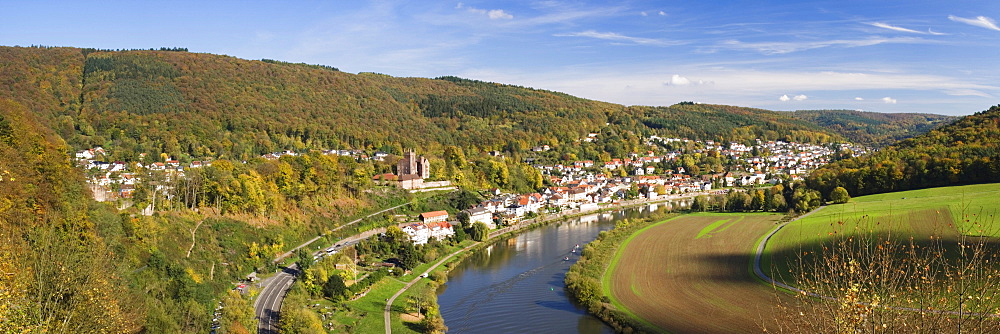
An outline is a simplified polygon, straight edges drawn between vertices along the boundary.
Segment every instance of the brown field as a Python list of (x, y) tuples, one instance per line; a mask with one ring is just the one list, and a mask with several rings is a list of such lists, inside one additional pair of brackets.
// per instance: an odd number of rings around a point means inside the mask
[[(750, 267), (756, 240), (775, 226), (775, 221), (781, 217), (776, 215), (731, 215), (694, 215), (681, 217), (652, 227), (635, 236), (620, 253), (620, 257), (611, 274), (611, 294), (632, 313), (664, 331), (679, 333), (724, 333), (763, 332), (764, 326), (774, 329), (777, 295), (772, 287), (754, 279)], [(722, 220), (730, 220), (725, 223), (717, 223)]]

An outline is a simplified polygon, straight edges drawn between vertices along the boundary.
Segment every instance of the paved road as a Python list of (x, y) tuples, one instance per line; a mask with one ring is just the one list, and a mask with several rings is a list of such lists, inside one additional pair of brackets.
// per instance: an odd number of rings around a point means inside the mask
[[(277, 326), (283, 299), (298, 273), (297, 264), (293, 264), (277, 274), (259, 283), (262, 290), (254, 304), (256, 316), (259, 322), (258, 329), (258, 334), (275, 334), (280, 333)], [(371, 236), (384, 232), (386, 228), (379, 228), (348, 237), (338, 242), (335, 248), (337, 250), (357, 243)], [(361, 221), (366, 218), (410, 204), (405, 203), (376, 212), (334, 228), (331, 232), (336, 231)], [(296, 251), (320, 239), (320, 235), (275, 258), (273, 263), (277, 263), (290, 256)], [(314, 255), (321, 252), (317, 251)]]
[[(372, 216), (377, 215), (409, 204), (411, 203), (405, 203), (382, 210), (368, 215), (332, 229), (330, 232), (335, 232), (343, 228), (357, 223), (363, 220)], [(293, 253), (302, 248), (307, 246), (323, 237), (322, 235), (309, 240), (287, 252), (282, 254), (274, 259), (273, 262), (277, 263), (292, 255)]]
[(279, 334), (278, 323), (281, 305), (287, 291), (298, 274), (297, 265), (293, 264), (275, 275), (261, 282), (263, 288), (254, 304), (255, 312), (259, 321), (258, 328), (258, 333), (263, 334)]
[(771, 230), (757, 245), (754, 257), (753, 270), (755, 275), (766, 282), (798, 293), (805, 293), (805, 291), (775, 280), (768, 276), (761, 270), (760, 265), (763, 250), (771, 237), (787, 225), (810, 215), (815, 212), (819, 211), (825, 207), (825, 205), (814, 210), (786, 222)]

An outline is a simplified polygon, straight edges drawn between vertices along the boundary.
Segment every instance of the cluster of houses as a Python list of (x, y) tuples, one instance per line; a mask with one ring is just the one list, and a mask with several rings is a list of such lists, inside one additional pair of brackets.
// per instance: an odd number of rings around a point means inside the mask
[[(87, 182), (98, 187), (108, 195), (102, 196), (94, 196), (99, 200), (108, 200), (116, 198), (131, 198), (138, 180), (136, 173), (129, 172), (135, 168), (145, 168), (149, 170), (167, 172), (167, 178), (178, 177), (184, 177), (184, 171), (187, 169), (211, 166), (212, 160), (194, 161), (184, 164), (177, 160), (169, 159), (163, 162), (153, 162), (145, 165), (141, 162), (127, 163), (122, 161), (106, 162), (107, 153), (101, 146), (79, 151), (74, 154), (77, 165), (83, 168), (94, 172)], [(398, 163), (398, 174), (389, 174), (376, 176), (376, 181), (385, 181), (410, 190), (417, 189), (447, 187), (451, 186), (450, 181), (424, 182), (430, 175), (430, 165), (427, 159), (412, 152), (406, 152), (403, 157)], [(370, 157), (360, 150), (322, 150), (323, 154), (343, 156), (347, 156), (360, 160), (370, 160), (383, 161), (390, 155), (384, 152), (376, 152)], [(276, 152), (260, 155), (263, 159), (274, 160), (279, 159), (283, 156), (299, 156), (295, 151), (286, 150), (281, 152)], [(140, 160), (144, 160), (146, 154), (140, 154)]]
[[(628, 158), (614, 158), (609, 161), (595, 162), (591, 160), (576, 161), (571, 164), (534, 165), (544, 175), (548, 175), (552, 186), (530, 194), (503, 194), (495, 190), (491, 198), (466, 211), (472, 221), (482, 221), (494, 229), (496, 221), (511, 223), (532, 212), (539, 212), (544, 208), (561, 209), (588, 208), (633, 196), (652, 199), (667, 195), (703, 192), (710, 192), (716, 187), (749, 186), (778, 183), (785, 176), (792, 180), (798, 180), (810, 171), (830, 162), (831, 157), (838, 151), (851, 150), (856, 156), (867, 152), (866, 148), (848, 144), (840, 144), (834, 147), (778, 141), (757, 141), (756, 145), (749, 146), (738, 143), (719, 144), (713, 141), (695, 141), (678, 138), (661, 138), (654, 136), (647, 139), (647, 145), (655, 142), (692, 144), (690, 152), (684, 149), (656, 155), (651, 150), (642, 155), (633, 152)], [(703, 153), (712, 150), (729, 159), (734, 171), (702, 175), (689, 175), (682, 166), (672, 170), (658, 171), (655, 165), (665, 161), (672, 161), (690, 153)], [(626, 170), (628, 176), (609, 177), (600, 170)], [(595, 141), (596, 134), (588, 134), (584, 141)], [(536, 151), (545, 151), (545, 146), (540, 146)], [(766, 153), (754, 156), (753, 152)]]
[[(211, 166), (212, 161), (193, 161), (185, 165), (176, 160), (170, 159), (163, 162), (155, 162), (144, 165), (140, 162), (128, 163), (121, 161), (108, 162), (104, 161), (107, 156), (106, 152), (101, 146), (79, 151), (74, 154), (77, 165), (93, 172), (88, 180), (91, 185), (98, 187), (105, 195), (95, 197), (97, 201), (110, 200), (116, 198), (131, 198), (135, 189), (135, 185), (138, 181), (138, 175), (132, 172), (133, 168), (144, 168), (155, 171), (166, 171), (168, 179), (175, 176), (183, 177), (185, 168), (198, 168)], [(145, 154), (140, 154), (140, 159), (145, 158)]]
[[(633, 182), (640, 184), (664, 186), (669, 193), (680, 193), (710, 190), (713, 180), (719, 186), (747, 186), (779, 182), (780, 176), (787, 176), (792, 180), (799, 180), (807, 173), (828, 163), (834, 154), (840, 151), (850, 151), (855, 156), (866, 154), (868, 149), (848, 143), (839, 144), (835, 147), (779, 141), (765, 141), (757, 140), (756, 145), (748, 146), (738, 143), (721, 144), (710, 140), (704, 141), (652, 136), (646, 139), (646, 144), (665, 143), (677, 143), (690, 144), (694, 149), (681, 149), (657, 155), (650, 151), (643, 154), (633, 153), (627, 158), (616, 158), (609, 161), (595, 163), (591, 160), (577, 161), (571, 164), (535, 165), (544, 174), (561, 174), (563, 179), (553, 179), (554, 183), (562, 183), (585, 179), (589, 182), (607, 180), (606, 175), (593, 172), (600, 169), (615, 170), (624, 169), (632, 178), (619, 179), (618, 181)], [(686, 174), (683, 168), (658, 173), (655, 165), (665, 161), (673, 161), (689, 153), (705, 153), (711, 151), (717, 152), (721, 157), (729, 157), (729, 165), (735, 166), (729, 172), (693, 177)], [(766, 154), (753, 155), (754, 152)]]
[[(383, 161), (391, 154), (379, 151), (374, 153), (370, 156), (365, 153), (365, 151), (356, 149), (352, 150), (345, 150), (326, 149), (321, 150), (322, 154), (327, 155), (347, 156), (359, 160), (368, 160)], [(290, 150), (279, 152), (274, 152), (261, 155), (262, 158), (269, 160), (275, 160), (279, 159), (283, 156), (297, 156), (300, 154)]]
[(420, 222), (414, 223), (409, 223), (401, 227), (401, 230), (409, 236), (414, 245), (419, 245), (426, 244), (432, 238), (440, 240), (453, 236), (455, 232), (453, 227), (448, 221), (449, 216), (447, 211), (433, 211), (420, 214)]

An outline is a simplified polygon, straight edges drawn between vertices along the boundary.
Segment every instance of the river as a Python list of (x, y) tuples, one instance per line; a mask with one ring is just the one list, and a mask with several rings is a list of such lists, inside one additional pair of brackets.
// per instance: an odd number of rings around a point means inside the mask
[(446, 325), (451, 333), (613, 333), (611, 328), (568, 299), (563, 280), (566, 272), (577, 259), (583, 246), (596, 238), (601, 231), (612, 229), (617, 221), (627, 217), (645, 217), (657, 210), (667, 210), (667, 204), (645, 206), (584, 216), (559, 223), (554, 223), (502, 239), (468, 257), (450, 272), (448, 282), (438, 289), (438, 302)]

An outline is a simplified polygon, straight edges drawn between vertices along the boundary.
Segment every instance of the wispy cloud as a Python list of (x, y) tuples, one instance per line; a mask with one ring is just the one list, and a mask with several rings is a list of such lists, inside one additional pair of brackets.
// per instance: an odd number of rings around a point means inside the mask
[(628, 8), (622, 7), (593, 7), (581, 6), (573, 4), (553, 3), (547, 3), (543, 6), (539, 7), (539, 11), (545, 14), (532, 17), (519, 17), (515, 22), (525, 26), (535, 26), (551, 24), (570, 25), (575, 25), (578, 21), (586, 19), (595, 19), (611, 17), (617, 17), (622, 11), (628, 11)]
[(458, 3), (455, 9), (464, 9), (468, 12), (488, 16), (489, 18), (494, 20), (499, 19), (504, 19), (509, 20), (514, 18), (514, 16), (507, 12), (501, 9), (496, 9), (488, 10), (465, 6), (463, 3)]
[(675, 41), (638, 37), (628, 36), (612, 32), (598, 32), (594, 30), (586, 30), (588, 31), (564, 34), (556, 34), (553, 36), (562, 37), (585, 37), (606, 40), (621, 42), (625, 42), (642, 45), (665, 46), (681, 45), (686, 43), (679, 41)]
[(971, 25), (988, 29), (998, 31), (1000, 31), (1000, 27), (997, 26), (996, 22), (992, 19), (988, 17), (984, 16), (979, 16), (974, 19), (965, 18), (959, 17), (953, 15), (949, 15), (948, 18), (953, 21)]
[(873, 22), (868, 24), (875, 27), (887, 29), (900, 32), (928, 35), (946, 35), (948, 34), (931, 31), (929, 28), (927, 32), (919, 31), (915, 30), (898, 26), (896, 26), (881, 22)]
[(857, 101), (864, 101), (864, 98), (860, 97), (855, 97), (854, 100)]
[(815, 49), (831, 47), (841, 47), (845, 48), (869, 46), (892, 43), (893, 44), (910, 44), (931, 43), (935, 42), (924, 39), (912, 37), (904, 37), (888, 38), (872, 37), (874, 38), (851, 40), (837, 40), (815, 41), (793, 42), (771, 42), (749, 43), (743, 42), (736, 40), (731, 40), (722, 42), (721, 47), (741, 50), (751, 50), (766, 54), (784, 54)]
[[(658, 11), (656, 14), (660, 16), (667, 16), (667, 13), (661, 10), (662, 11)], [(641, 14), (640, 15), (645, 17), (649, 15), (649, 12), (643, 11), (639, 13)]]
[(881, 99), (884, 103), (889, 104), (896, 104), (897, 102), (897, 100), (893, 98), (889, 97), (885, 97)]

